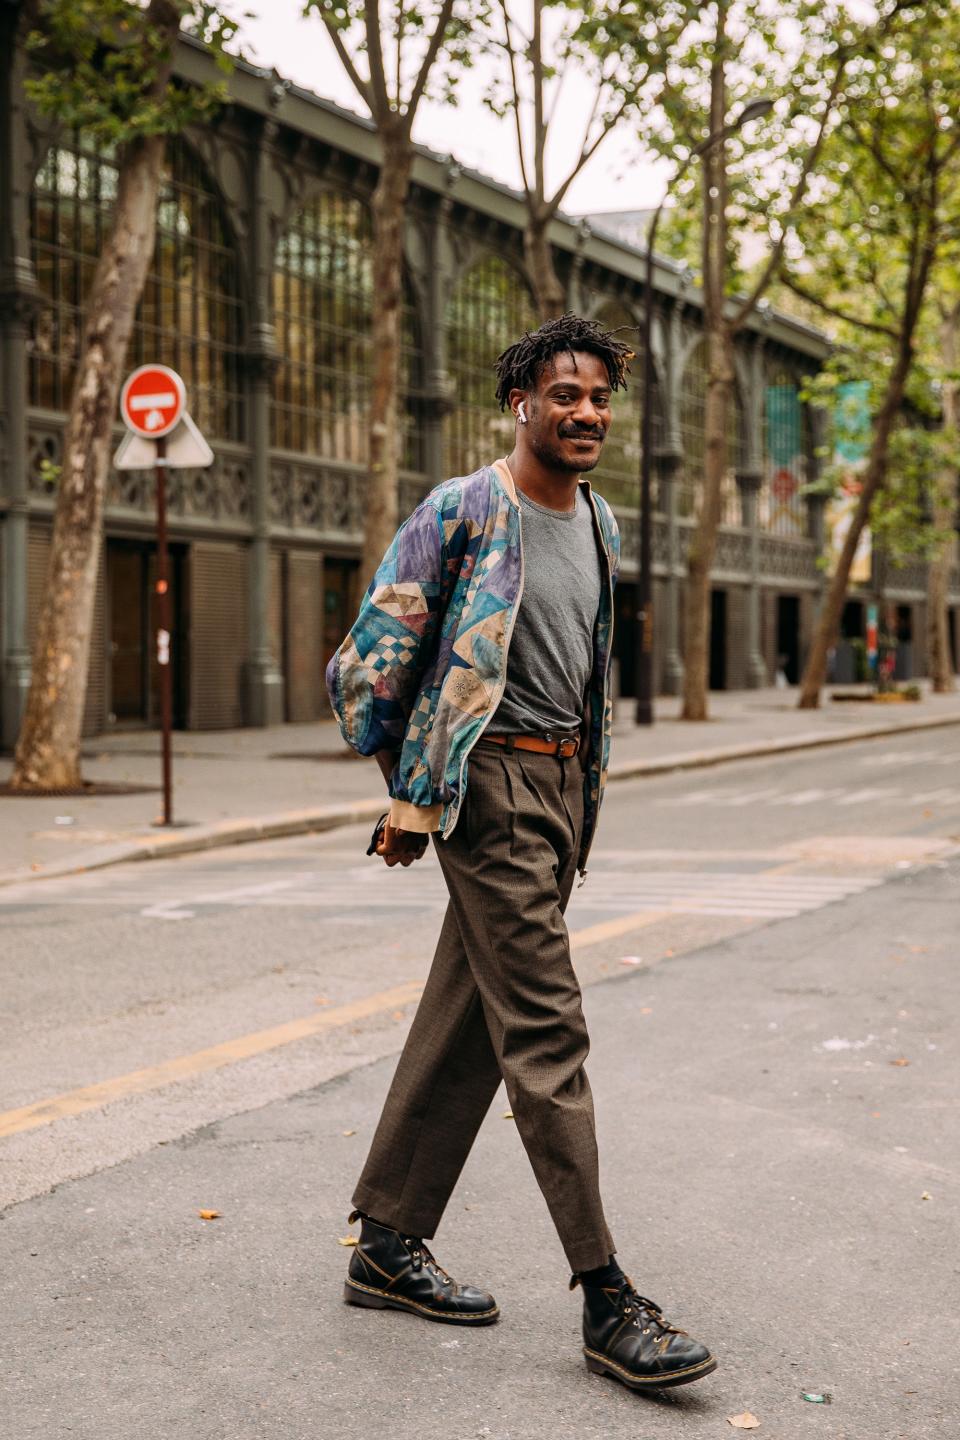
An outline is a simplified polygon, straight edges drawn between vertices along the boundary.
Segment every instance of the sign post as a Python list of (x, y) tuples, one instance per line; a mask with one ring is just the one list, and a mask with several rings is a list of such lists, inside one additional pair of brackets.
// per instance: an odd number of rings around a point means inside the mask
[(166, 439), (163, 435), (156, 442), (157, 575), (156, 582), (157, 612), (156, 653), (160, 676), (163, 806), (163, 825), (173, 824), (172, 803), (172, 681), (171, 648), (172, 615), (169, 586), (166, 505)]
[(159, 669), (162, 750), (163, 826), (173, 825), (172, 786), (172, 648), (173, 621), (170, 590), (167, 527), (167, 472), (172, 468), (206, 467), (213, 463), (214, 454), (186, 409), (186, 388), (179, 374), (164, 365), (143, 365), (128, 376), (121, 390), (120, 411), (128, 432), (113, 458), (118, 470), (154, 468), (156, 479), (157, 568), (155, 588), (156, 604), (156, 657)]

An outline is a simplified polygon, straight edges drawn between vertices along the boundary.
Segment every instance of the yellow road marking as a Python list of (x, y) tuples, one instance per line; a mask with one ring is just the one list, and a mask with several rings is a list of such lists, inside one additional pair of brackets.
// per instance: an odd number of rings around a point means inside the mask
[(307, 1037), (407, 1005), (419, 997), (423, 987), (419, 982), (408, 982), (402, 985), (330, 1010), (307, 1016), (136, 1071), (0, 1114), (0, 1138), (20, 1133), (103, 1106), (131, 1095), (140, 1094), (241, 1061)]
[[(133, 1095), (146, 1093), (250, 1058), (322, 1032), (403, 1007), (419, 998), (424, 986), (421, 982), (409, 982), (397, 987), (229, 1041), (143, 1069), (77, 1089), (0, 1114), (0, 1139), (12, 1136), (96, 1109)], [(639, 911), (571, 933), (571, 947), (579, 951), (668, 917), (668, 911)]]
[(571, 950), (578, 950), (618, 937), (671, 916), (676, 912), (658, 911), (638, 911), (607, 921), (598, 923), (570, 934)]

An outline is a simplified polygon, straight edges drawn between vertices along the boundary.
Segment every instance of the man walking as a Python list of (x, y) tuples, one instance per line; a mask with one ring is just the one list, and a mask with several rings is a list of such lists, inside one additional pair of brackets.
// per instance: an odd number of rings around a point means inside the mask
[(434, 962), (353, 1199), (362, 1234), (350, 1262), (344, 1297), (352, 1304), (402, 1309), (461, 1326), (492, 1323), (500, 1312), (491, 1294), (453, 1281), (427, 1248), (502, 1077), (523, 1142), (583, 1299), (586, 1364), (638, 1390), (687, 1383), (716, 1369), (708, 1349), (668, 1323), (656, 1303), (639, 1295), (618, 1264), (601, 1203), (593, 1102), (584, 1066), (589, 1044), (563, 916), (577, 870), (585, 875), (608, 763), (611, 717), (608, 674), (619, 541), (613, 512), (582, 477), (598, 463), (610, 422), (611, 394), (624, 385), (631, 351), (597, 324), (568, 314), (523, 337), (498, 358), (496, 399), (517, 418), (513, 453), (433, 491), (401, 527), (371, 584), (354, 627), (328, 666), (327, 687), (344, 736), (361, 753), (376, 756), (388, 781), (392, 805), (376, 848), (388, 865), (413, 863), (433, 835), (450, 898)]

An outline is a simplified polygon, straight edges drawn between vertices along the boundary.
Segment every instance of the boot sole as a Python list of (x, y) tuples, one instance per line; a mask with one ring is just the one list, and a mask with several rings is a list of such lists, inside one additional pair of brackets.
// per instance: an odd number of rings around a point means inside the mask
[(609, 1358), (585, 1348), (584, 1352), (587, 1368), (591, 1373), (610, 1376), (632, 1390), (639, 1391), (664, 1389), (694, 1382), (717, 1370), (717, 1361), (712, 1356), (696, 1365), (684, 1369), (651, 1376), (638, 1376)]
[(473, 1313), (439, 1312), (413, 1300), (370, 1287), (366, 1287), (348, 1279), (344, 1287), (344, 1301), (349, 1304), (372, 1309), (394, 1309), (408, 1311), (440, 1323), (474, 1326), (493, 1324), (498, 1318), (500, 1313), (498, 1305), (487, 1311)]

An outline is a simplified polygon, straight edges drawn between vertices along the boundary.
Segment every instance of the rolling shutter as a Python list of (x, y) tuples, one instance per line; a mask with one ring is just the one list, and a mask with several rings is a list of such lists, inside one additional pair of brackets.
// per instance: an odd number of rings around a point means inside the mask
[(190, 645), (189, 728), (196, 730), (232, 728), (243, 725), (243, 670), (248, 651), (248, 551), (240, 545), (202, 542), (191, 546), (189, 565), (189, 611), (191, 626)]
[(290, 551), (287, 555), (286, 657), (287, 661), (286, 688), (288, 721), (307, 722), (319, 718), (323, 705), (322, 670), (322, 558), (316, 553)]

